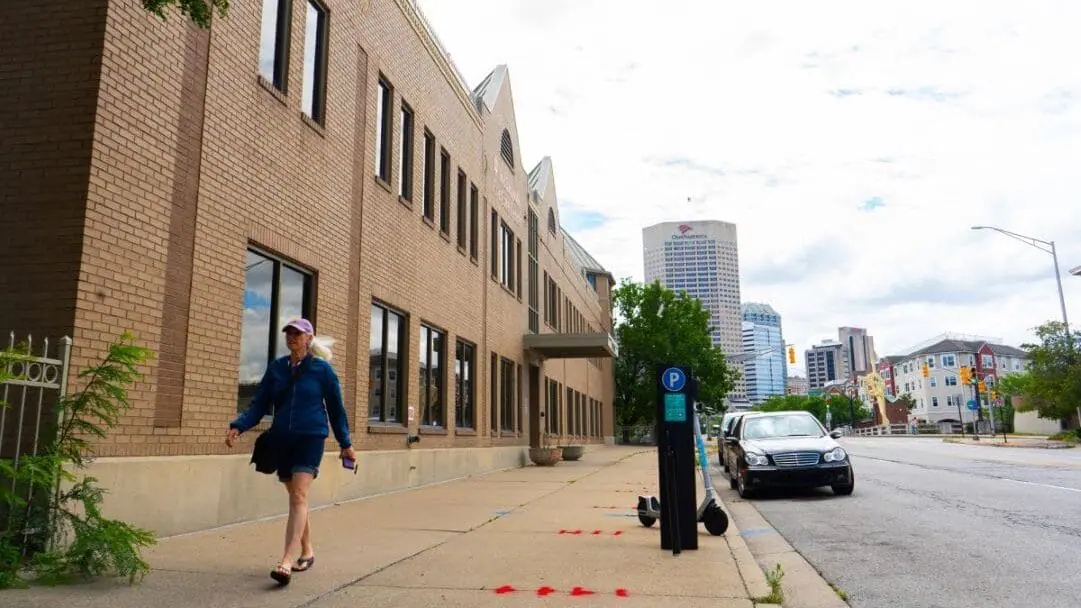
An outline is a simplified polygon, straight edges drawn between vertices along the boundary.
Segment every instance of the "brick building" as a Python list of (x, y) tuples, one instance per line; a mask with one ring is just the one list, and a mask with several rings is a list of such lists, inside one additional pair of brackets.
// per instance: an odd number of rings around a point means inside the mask
[(278, 513), (286, 507), (276, 483), (247, 466), (254, 431), (232, 452), (223, 445), (227, 424), (245, 404), (268, 359), (285, 353), (279, 330), (287, 316), (304, 314), (337, 343), (333, 362), (341, 378), (362, 475), (346, 476), (337, 465), (333, 439), (311, 498), (316, 505), (526, 463), (526, 452), (549, 429), (556, 444), (611, 441), (613, 385), (610, 295), (614, 279), (560, 227), (553, 164), (547, 157), (529, 172), (520, 155), (509, 72), (501, 65), (475, 88), (468, 88), (421, 14), (409, 0), (273, 0), (233, 3), (229, 17), (202, 31), (175, 13), (164, 23), (129, 0), (41, 1), (32, 12), (7, 2), (0, 6), (0, 195), (5, 240), (0, 244), (0, 326), (24, 334), (73, 337), (75, 369), (100, 358), (108, 342), (128, 329), (158, 356), (132, 394), (136, 408), (98, 448), (93, 472), (109, 489), (106, 512), (168, 535)]

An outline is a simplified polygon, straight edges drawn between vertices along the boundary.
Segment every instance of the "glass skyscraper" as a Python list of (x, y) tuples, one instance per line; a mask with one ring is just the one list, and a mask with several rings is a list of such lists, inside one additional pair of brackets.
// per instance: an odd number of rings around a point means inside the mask
[[(643, 228), (645, 280), (648, 284), (658, 280), (665, 287), (677, 292), (684, 292), (702, 302), (704, 308), (710, 311), (713, 342), (729, 357), (743, 352), (737, 236), (735, 224), (711, 220), (707, 221), (667, 222)], [(747, 404), (745, 381), (741, 379), (729, 395), (729, 400), (732, 405)], [(742, 373), (742, 367), (738, 362), (730, 365)]]
[(743, 350), (746, 357), (744, 369), (748, 400), (753, 404), (759, 404), (774, 396), (785, 395), (787, 372), (787, 365), (781, 319), (780, 315), (769, 304), (747, 303), (742, 305), (742, 330)]

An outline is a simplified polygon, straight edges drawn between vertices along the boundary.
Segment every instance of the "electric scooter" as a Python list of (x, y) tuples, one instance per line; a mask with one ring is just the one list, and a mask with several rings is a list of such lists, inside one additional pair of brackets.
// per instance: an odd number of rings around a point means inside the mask
[[(705, 496), (697, 511), (697, 521), (704, 524), (707, 530), (711, 535), (720, 536), (727, 530), (729, 523), (729, 518), (720, 506), (716, 490), (713, 485), (705, 443), (702, 435), (697, 405), (694, 411), (694, 422), (695, 438), (705, 489)], [(641, 524), (650, 528), (661, 516), (661, 506), (659, 500), (656, 496), (638, 496), (638, 518)]]

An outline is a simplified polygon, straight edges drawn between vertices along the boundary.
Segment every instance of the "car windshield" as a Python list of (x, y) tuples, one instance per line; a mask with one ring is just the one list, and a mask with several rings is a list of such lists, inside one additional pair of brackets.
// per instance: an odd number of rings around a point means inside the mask
[(824, 434), (815, 419), (808, 415), (792, 414), (794, 415), (771, 416), (751, 419), (746, 421), (743, 435), (745, 439), (763, 439), (789, 437), (819, 437)]

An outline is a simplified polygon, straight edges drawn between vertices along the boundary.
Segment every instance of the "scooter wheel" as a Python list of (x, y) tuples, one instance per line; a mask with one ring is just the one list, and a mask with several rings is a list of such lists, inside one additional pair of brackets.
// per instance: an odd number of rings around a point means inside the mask
[(712, 508), (707, 510), (703, 517), (703, 523), (707, 530), (711, 535), (718, 536), (722, 535), (727, 530), (729, 523), (728, 515), (717, 505)]
[(638, 518), (641, 524), (646, 527), (652, 527), (656, 521), (656, 518), (651, 517), (647, 515), (639, 514)]

